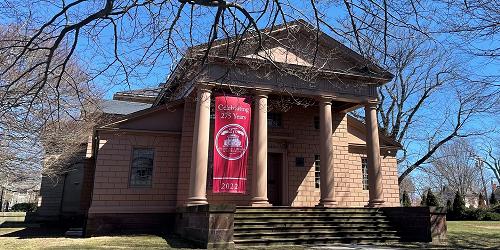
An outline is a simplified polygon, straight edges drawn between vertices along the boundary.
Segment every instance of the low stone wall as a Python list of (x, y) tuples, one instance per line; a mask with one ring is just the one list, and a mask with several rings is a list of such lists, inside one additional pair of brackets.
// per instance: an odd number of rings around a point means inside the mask
[(235, 205), (199, 205), (179, 208), (176, 219), (176, 233), (182, 237), (197, 243), (200, 247), (207, 248), (234, 248), (233, 234), (234, 232), (234, 219)]
[(106, 235), (112, 233), (157, 233), (163, 231), (167, 232), (170, 231), (174, 231), (175, 214), (171, 213), (126, 213), (106, 214), (96, 213), (94, 214), (90, 213), (87, 218), (85, 228), (85, 234), (88, 238), (89, 236)]
[(388, 207), (384, 208), (381, 208), (392, 224), (396, 227), (400, 234), (402, 241), (413, 242), (424, 242), (441, 243), (447, 241), (446, 209), (438, 207)]

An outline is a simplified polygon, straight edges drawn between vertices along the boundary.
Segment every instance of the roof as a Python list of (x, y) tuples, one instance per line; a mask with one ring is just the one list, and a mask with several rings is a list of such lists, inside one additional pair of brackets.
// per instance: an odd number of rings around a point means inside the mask
[[(346, 57), (356, 62), (358, 66), (348, 69), (352, 73), (358, 73), (370, 76), (383, 78), (389, 81), (394, 77), (394, 75), (380, 66), (351, 49), (329, 35), (317, 29), (317, 27), (302, 19), (296, 20), (271, 27), (259, 30), (262, 35), (262, 40), (284, 32), (305, 33), (310, 36), (314, 36), (318, 35), (318, 43), (327, 47), (336, 49)], [(213, 42), (211, 50), (216, 50), (218, 49), (226, 53), (227, 48), (222, 46), (236, 42), (232, 36), (230, 38), (219, 39)], [(194, 54), (205, 53), (208, 43), (204, 43), (188, 48), (188, 51)], [(258, 43), (256, 42), (257, 32), (247, 32), (245, 36), (240, 40), (248, 40), (248, 43), (253, 43), (255, 47)], [(254, 54), (252, 50), (252, 55), (244, 55), (243, 58), (255, 58), (256, 54), (260, 54), (265, 50), (273, 50), (281, 48), (273, 46), (266, 48), (264, 44), (261, 50)], [(252, 46), (238, 45), (240, 51), (244, 53), (244, 50), (251, 51)], [(302, 62), (302, 66), (314, 66), (307, 63)], [(275, 58), (269, 58), (276, 62)]]
[(128, 101), (137, 102), (148, 103), (152, 103), (161, 91), (161, 88), (143, 88), (145, 89), (141, 89), (125, 91), (116, 92), (113, 96), (113, 100)]
[(101, 104), (100, 105), (100, 109), (103, 113), (107, 114), (126, 115), (137, 112), (138, 111), (146, 109), (151, 107), (151, 104), (147, 103), (133, 102), (129, 101), (113, 100), (103, 100)]
[[(278, 58), (267, 58), (273, 62), (271, 66), (283, 65), (308, 72), (314, 67), (316, 75), (327, 78), (350, 77), (366, 78), (365, 83), (380, 85), (390, 81), (394, 77), (391, 73), (344, 45), (327, 34), (316, 29), (316, 27), (303, 20), (294, 21), (260, 30), (263, 40), (262, 48), (257, 41), (257, 32), (248, 32), (240, 39), (245, 42), (236, 44), (233, 37), (217, 40), (213, 42), (207, 62), (237, 65), (251, 64), (255, 66), (255, 63), (265, 65), (269, 64), (267, 60), (263, 60), (262, 55), (263, 51), (281, 52), (285, 49), (276, 44), (276, 40), (280, 40), (280, 44), (289, 49), (285, 61), (275, 60)], [(208, 45), (205, 43), (188, 48), (186, 55), (179, 61), (166, 83), (162, 84), (163, 88), (154, 103), (154, 107), (168, 101), (172, 94), (181, 86), (187, 72), (199, 67), (200, 58), (204, 58)], [(338, 53), (338, 57), (328, 57), (329, 65), (333, 62), (349, 62), (346, 68), (326, 67), (323, 62), (315, 61), (315, 66), (301, 57), (312, 57), (308, 51), (312, 46), (303, 46), (296, 43), (306, 39), (318, 35), (319, 44), (329, 53), (325, 54)], [(227, 54), (228, 49), (225, 45), (238, 47), (238, 55), (230, 58)], [(294, 34), (301, 38), (296, 41), (284, 42), (289, 34)], [(288, 62), (295, 61), (295, 63)]]
[[(386, 146), (395, 148), (400, 149), (404, 147), (398, 142), (394, 139), (389, 136), (388, 136), (380, 130), (379, 131), (379, 139), (381, 144)], [(347, 123), (362, 130), (363, 132), (366, 131), (366, 124), (362, 121), (355, 117), (351, 115), (347, 115)]]

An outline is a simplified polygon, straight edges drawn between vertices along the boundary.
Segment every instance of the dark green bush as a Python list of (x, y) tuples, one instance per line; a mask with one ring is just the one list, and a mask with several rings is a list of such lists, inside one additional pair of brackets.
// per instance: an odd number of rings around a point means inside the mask
[(37, 207), (35, 203), (20, 203), (13, 205), (10, 211), (17, 212), (33, 212), (35, 211)]
[(464, 217), (461, 219), (468, 220), (475, 220), (479, 221), (484, 219), (486, 215), (489, 211), (487, 209), (479, 208), (475, 209), (473, 208), (469, 208), (465, 210), (465, 212)]
[(411, 207), (411, 203), (410, 198), (406, 190), (405, 192), (404, 190), (401, 202), (403, 207)]
[(500, 213), (492, 212), (488, 212), (484, 215), (483, 220), (488, 221), (500, 221)]
[(465, 202), (463, 198), (459, 192), (457, 191), (454, 198), (453, 205), (452, 216), (450, 216), (454, 219), (460, 219), (464, 217), (466, 208), (465, 206)]
[(500, 204), (496, 204), (498, 205), (492, 206), (491, 211), (493, 212), (500, 213)]
[(447, 213), (451, 213), (453, 212), (453, 208), (451, 200), (447, 200), (446, 204), (447, 212)]
[(440, 206), (439, 203), (439, 202), (436, 196), (435, 196), (431, 190), (430, 188), (427, 193), (426, 201), (426, 205), (429, 206), (436, 206), (436, 207)]
[[(500, 206), (493, 207), (489, 208), (465, 208), (464, 204), (464, 209), (460, 212), (452, 211), (448, 210), (447, 217), (448, 220), (463, 220), (484, 221), (500, 221)], [(452, 206), (455, 207), (457, 206)]]
[(497, 198), (493, 192), (492, 192), (490, 196), (489, 202), (491, 206), (493, 206), (497, 205), (498, 201)]
[(427, 198), (425, 190), (423, 194), (423, 196), (422, 194), (420, 205), (423, 206), (427, 206)]

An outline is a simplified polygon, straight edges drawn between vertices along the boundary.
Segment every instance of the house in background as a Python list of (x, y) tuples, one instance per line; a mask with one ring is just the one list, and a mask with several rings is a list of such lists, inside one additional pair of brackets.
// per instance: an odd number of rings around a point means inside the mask
[[(377, 112), (377, 88), (391, 80), (392, 75), (327, 35), (319, 32), (302, 20), (272, 29), (262, 31), (266, 38), (260, 51), (255, 51), (259, 44), (250, 42), (240, 48), (235, 60), (229, 60), (224, 53), (234, 45), (228, 40), (216, 41), (207, 59), (209, 65), (199, 66), (206, 45), (192, 47), (157, 93), (145, 98), (134, 92), (119, 93), (111, 102), (123, 103), (110, 113), (129, 110), (116, 115), (114, 122), (98, 126), (87, 145), (80, 198), (85, 219), (84, 231), (88, 236), (116, 231), (167, 228), (206, 247), (225, 247), (264, 244), (397, 241), (402, 240), (430, 241), (445, 234), (445, 218), (443, 213), (423, 209), (400, 208), (396, 155), (400, 145), (378, 131)], [(212, 193), (214, 115), (214, 96), (244, 96), (251, 100), (251, 131), (248, 137), (247, 188), (245, 194)], [(365, 120), (361, 121), (347, 114), (357, 108), (365, 108)], [(126, 108), (139, 102), (151, 105), (135, 112)], [(303, 77), (313, 69), (315, 78)], [(319, 47), (312, 42), (319, 34)], [(276, 65), (285, 70), (276, 71)]]
[(36, 203), (38, 196), (39, 191), (37, 189), (29, 188), (20, 188), (15, 190), (6, 188), (4, 187), (0, 187), (0, 212), (5, 212), (10, 211), (13, 206), (17, 204), (24, 203)]

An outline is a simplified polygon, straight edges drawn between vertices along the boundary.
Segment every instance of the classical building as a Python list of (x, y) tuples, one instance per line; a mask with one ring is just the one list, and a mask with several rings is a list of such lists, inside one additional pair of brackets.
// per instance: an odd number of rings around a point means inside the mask
[[(396, 154), (400, 145), (379, 131), (377, 119), (377, 88), (393, 79), (391, 74), (325, 34), (317, 32), (306, 23), (299, 21), (275, 29), (262, 31), (262, 46), (252, 38), (230, 61), (226, 52), (235, 46), (231, 40), (215, 41), (208, 56), (204, 51), (206, 44), (191, 48), (158, 92), (125, 92), (114, 96), (126, 111), (129, 104), (142, 103), (151, 106), (136, 112), (126, 112), (110, 123), (97, 127), (88, 145), (86, 166), (81, 204), (89, 204), (85, 210), (87, 234), (92, 235), (115, 229), (131, 229), (166, 225), (183, 235), (210, 244), (217, 242), (233, 243), (234, 220), (240, 214), (284, 208), (301, 208), (300, 213), (366, 211), (367, 215), (379, 216), (379, 207), (399, 207)], [(212, 193), (214, 117), (214, 96), (246, 96), (253, 103), (247, 167), (247, 189), (245, 194)], [(360, 108), (364, 120), (360, 120), (347, 113)], [(119, 113), (120, 108), (115, 108), (107, 113)], [(199, 65), (202, 60), (207, 61), (203, 67)]]

